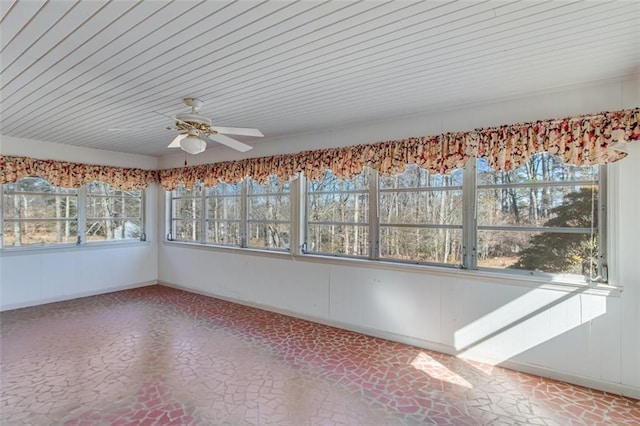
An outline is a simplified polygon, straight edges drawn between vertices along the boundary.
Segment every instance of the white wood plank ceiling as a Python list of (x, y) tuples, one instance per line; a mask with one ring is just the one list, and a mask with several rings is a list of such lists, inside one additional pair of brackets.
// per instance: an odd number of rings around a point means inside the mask
[(0, 0), (1, 32), (0, 61), (1, 134), (87, 147), (158, 156), (174, 153), (165, 147), (176, 133), (165, 129), (173, 122), (158, 112), (170, 115), (187, 111), (181, 99), (194, 96), (206, 101), (200, 113), (212, 117), (216, 125), (260, 128), (267, 138), (261, 140), (237, 138), (255, 144), (274, 137), (392, 116), (426, 112), (579, 83), (628, 75), (637, 72), (640, 61), (640, 1), (234, 1), (132, 1)]

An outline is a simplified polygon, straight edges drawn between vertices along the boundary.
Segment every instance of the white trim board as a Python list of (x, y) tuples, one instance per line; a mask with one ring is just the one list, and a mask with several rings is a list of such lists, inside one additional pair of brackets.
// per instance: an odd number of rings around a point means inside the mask
[(151, 280), (125, 285), (106, 288), (99, 290), (95, 290), (71, 294), (50, 298), (41, 299), (36, 301), (31, 301), (23, 303), (19, 303), (3, 305), (0, 305), (0, 312), (23, 308), (35, 306), (39, 306), (47, 304), (93, 296), (131, 289), (150, 286), (159, 284), (157, 280)]

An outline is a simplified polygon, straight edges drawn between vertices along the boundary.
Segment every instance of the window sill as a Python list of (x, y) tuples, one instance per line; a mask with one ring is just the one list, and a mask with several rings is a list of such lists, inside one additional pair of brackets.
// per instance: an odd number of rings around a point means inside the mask
[(42, 245), (34, 245), (18, 247), (5, 247), (0, 250), (0, 257), (9, 256), (14, 256), (66, 252), (102, 249), (120, 248), (127, 247), (142, 247), (151, 245), (151, 241), (143, 241), (133, 240), (131, 241), (105, 241), (77, 244)]
[(236, 247), (218, 246), (196, 243), (172, 241), (164, 241), (164, 245), (226, 253), (233, 253), (244, 255), (266, 257), (297, 261), (366, 268), (370, 268), (452, 277), (462, 277), (493, 284), (511, 285), (523, 287), (559, 291), (568, 293), (577, 292), (586, 294), (615, 297), (619, 297), (624, 288), (603, 284), (591, 285), (576, 281), (561, 281), (556, 277), (545, 278), (538, 276), (528, 276), (515, 273), (490, 271), (486, 270), (466, 270), (453, 267), (416, 264), (383, 260), (373, 260), (361, 258), (313, 254), (305, 254), (295, 255), (287, 252)]
[(172, 246), (218, 252), (225, 253), (231, 253), (229, 252), (245, 255), (249, 255), (265, 257), (269, 257), (283, 259), (293, 259), (294, 257), (290, 252), (282, 250), (273, 249), (269, 250), (265, 249), (247, 248), (232, 246), (216, 245), (182, 241), (169, 241), (165, 240), (163, 243), (168, 246)]

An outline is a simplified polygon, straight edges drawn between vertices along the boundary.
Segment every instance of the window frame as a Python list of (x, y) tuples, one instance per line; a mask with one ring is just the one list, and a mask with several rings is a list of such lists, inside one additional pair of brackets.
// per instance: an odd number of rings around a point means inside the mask
[[(245, 230), (245, 244), (247, 248), (259, 250), (268, 250), (290, 252), (291, 250), (291, 246), (293, 242), (291, 238), (293, 225), (293, 209), (292, 205), (293, 193), (293, 183), (289, 181), (289, 192), (281, 191), (269, 192), (262, 194), (252, 194), (249, 190), (249, 177), (244, 180), (242, 199), (246, 200), (245, 205), (246, 212), (243, 215), (246, 219), (244, 230)], [(252, 223), (261, 224), (288, 224), (289, 230), (289, 247), (285, 248), (256, 246), (250, 244), (251, 226)], [(289, 204), (289, 220), (251, 219), (251, 206), (250, 199), (252, 198), (265, 197), (277, 197), (279, 196), (287, 196)]]
[[(2, 204), (0, 204), (0, 252), (4, 253), (34, 250), (53, 249), (51, 250), (87, 247), (96, 247), (108, 245), (129, 245), (133, 243), (143, 242), (147, 242), (147, 225), (148, 227), (146, 203), (147, 199), (146, 189), (141, 189), (141, 234), (140, 238), (87, 241), (86, 235), (87, 215), (87, 205), (88, 183), (77, 188), (73, 188), (59, 187), (67, 189), (76, 189), (76, 207), (77, 211), (75, 220), (77, 228), (77, 233), (73, 242), (30, 244), (15, 246), (8, 246), (4, 245), (4, 228), (5, 224), (4, 197), (6, 193), (5, 184), (0, 184), (0, 200), (2, 200)], [(58, 195), (69, 195), (65, 194), (40, 192), (32, 192), (36, 195), (45, 195), (49, 194)], [(56, 219), (31, 219), (28, 221), (49, 220), (59, 221)], [(60, 219), (60, 221), (73, 221), (73, 219)], [(45, 179), (39, 178), (54, 186)]]
[[(124, 228), (127, 220), (132, 219), (140, 219), (140, 237), (136, 238), (111, 239), (99, 240), (88, 240), (87, 235), (88, 228), (87, 223), (91, 220), (109, 220), (114, 221), (117, 219), (98, 217), (89, 217), (88, 212), (89, 198), (114, 198), (123, 196), (113, 196), (98, 194), (91, 194), (89, 190), (90, 183), (82, 186), (79, 190), (79, 197), (81, 193), (84, 200), (82, 207), (79, 211), (82, 211), (83, 231), (81, 238), (81, 243), (94, 245), (95, 244), (140, 241), (144, 242), (147, 238), (146, 229), (146, 189), (140, 189), (140, 197), (130, 196), (124, 196), (124, 198), (140, 200), (140, 217), (118, 217), (117, 220), (122, 220)], [(112, 188), (113, 186), (103, 182), (100, 182)], [(120, 191), (126, 191), (116, 188), (114, 189)]]
[[(598, 165), (598, 179), (589, 181), (585, 180), (576, 180), (561, 182), (554, 181), (507, 184), (493, 184), (477, 185), (477, 157), (473, 162), (470, 160), (465, 169), (472, 162), (473, 175), (469, 177), (474, 191), (471, 209), (464, 211), (473, 212), (473, 218), (468, 218), (474, 225), (469, 231), (466, 242), (471, 248), (469, 262), (463, 268), (484, 272), (504, 274), (516, 277), (532, 277), (547, 281), (560, 279), (565, 282), (578, 283), (593, 286), (600, 284), (608, 284), (609, 276), (607, 254), (607, 200), (608, 196), (607, 187), (607, 177), (608, 169), (606, 165)], [(537, 227), (525, 226), (519, 227), (478, 225), (477, 215), (480, 189), (548, 187), (556, 187), (585, 185), (596, 182), (598, 190), (597, 204), (594, 209), (598, 219), (597, 233), (599, 242), (596, 258), (596, 274), (588, 277), (579, 274), (561, 273), (510, 268), (498, 268), (478, 265), (477, 244), (479, 231), (486, 230), (503, 230), (509, 232), (537, 232), (585, 234), (591, 232), (591, 228), (551, 227)], [(539, 155), (551, 154), (541, 152)]]
[[(214, 187), (207, 187), (203, 184), (197, 183), (200, 187), (200, 193), (198, 197), (173, 196), (176, 190), (166, 191), (167, 224), (168, 230), (166, 241), (187, 244), (194, 244), (205, 246), (234, 249), (240, 249), (289, 253), (293, 251), (294, 239), (294, 222), (296, 201), (294, 181), (290, 181), (290, 192), (269, 193), (268, 195), (289, 195), (289, 221), (249, 220), (249, 203), (248, 184), (248, 178), (241, 181), (241, 195), (228, 194), (208, 196), (207, 190)], [(240, 233), (239, 244), (213, 242), (209, 241), (207, 229), (209, 219), (208, 214), (208, 199), (213, 197), (226, 198), (240, 198), (240, 219), (221, 219), (222, 222), (239, 223)], [(176, 199), (201, 199), (201, 215), (197, 220), (200, 224), (201, 231), (198, 240), (183, 240), (175, 238), (175, 220), (181, 220), (174, 217)], [(249, 245), (249, 227), (251, 223), (288, 223), (290, 231), (289, 247), (285, 248), (271, 247), (264, 247)], [(263, 194), (255, 194), (255, 196), (263, 196)]]
[[(239, 196), (235, 194), (209, 195), (208, 190), (213, 188), (202, 185), (202, 189), (204, 194), (202, 209), (204, 219), (202, 227), (202, 240), (203, 244), (207, 244), (220, 246), (237, 247), (245, 247), (245, 239), (246, 231), (243, 219), (246, 217), (245, 208), (245, 184), (243, 180), (241, 187)], [(226, 223), (234, 223), (238, 224), (239, 232), (239, 244), (215, 242), (210, 242), (208, 235), (208, 228), (210, 220), (209, 215), (209, 200), (214, 198), (219, 199), (229, 199), (238, 198), (240, 202), (240, 215), (238, 219), (230, 219), (226, 218), (217, 220)]]
[[(392, 223), (383, 223), (379, 215), (377, 222), (378, 226), (378, 238), (377, 251), (378, 259), (391, 262), (452, 268), (461, 268), (464, 264), (464, 224), (465, 220), (464, 199), (464, 170), (462, 170), (463, 178), (463, 185), (439, 186), (391, 188), (381, 188), (380, 181), (382, 177), (378, 177), (377, 182), (377, 195), (378, 199), (377, 204), (378, 209), (380, 208), (381, 194), (386, 193), (406, 193), (410, 192), (421, 193), (427, 193), (441, 191), (460, 191), (463, 205), (463, 212), (461, 216), (459, 225), (416, 223), (404, 223), (400, 222)], [(382, 236), (382, 227), (397, 228), (426, 229), (439, 230), (437, 229), (459, 230), (461, 235), (460, 244), (461, 242), (461, 261), (458, 263), (449, 263), (429, 261), (424, 261), (416, 259), (400, 259), (382, 256), (382, 246), (381, 242)]]
[[(375, 224), (373, 229), (379, 229), (378, 212), (378, 175), (377, 171), (366, 166), (362, 173), (367, 173), (368, 184), (366, 189), (323, 191), (315, 191), (316, 194), (353, 194), (357, 197), (360, 194), (367, 195), (368, 199), (368, 210), (366, 216), (367, 222), (312, 221), (309, 220), (309, 201), (311, 182), (300, 176), (304, 194), (302, 209), (304, 209), (304, 222), (301, 227), (301, 235), (303, 236), (301, 252), (308, 255), (329, 256), (365, 260), (375, 260), (379, 259), (379, 241), (377, 232), (372, 234), (372, 224)], [(311, 224), (325, 226), (342, 226), (367, 227), (367, 255), (345, 254), (332, 252), (314, 251), (309, 250), (309, 230)], [(375, 199), (375, 208), (372, 208)]]
[[(76, 198), (76, 217), (71, 219), (41, 218), (33, 218), (7, 219), (7, 221), (20, 223), (25, 222), (72, 222), (76, 222), (76, 229), (75, 242), (66, 242), (42, 243), (38, 244), (34, 243), (22, 245), (4, 246), (4, 239), (5, 220), (4, 207), (4, 197), (7, 193), (5, 188), (5, 184), (0, 184), (0, 216), (0, 249), (7, 250), (26, 250), (45, 247), (70, 247), (80, 244), (80, 190), (78, 189), (75, 194), (71, 194)], [(56, 196), (61, 195), (67, 196), (70, 195), (58, 192), (48, 192), (27, 191), (23, 192), (7, 192), (10, 194), (19, 195), (17, 194), (34, 195), (40, 197), (48, 195)], [(46, 179), (38, 178), (43, 180), (51, 185)], [(26, 177), (30, 179), (35, 177)]]
[[(478, 267), (477, 236), (479, 231), (477, 214), (478, 206), (478, 194), (477, 157), (469, 160), (462, 170), (462, 202), (463, 216), (461, 225), (445, 225), (449, 228), (462, 230), (461, 264), (450, 264), (380, 257), (380, 222), (379, 218), (380, 184), (379, 174), (373, 168), (367, 168), (369, 187), (365, 190), (360, 189), (353, 191), (336, 191), (342, 192), (367, 194), (369, 200), (368, 225), (368, 254), (363, 256), (321, 252), (312, 252), (308, 250), (308, 241), (309, 223), (317, 223), (309, 220), (308, 198), (309, 194), (307, 179), (300, 173), (290, 183), (290, 202), (291, 212), (289, 253), (311, 261), (328, 262), (363, 262), (385, 268), (398, 269), (406, 268), (422, 270), (426, 268), (432, 271), (464, 271), (472, 276), (489, 276), (493, 279), (516, 280), (521, 283), (534, 282), (567, 288), (584, 287), (613, 289), (618, 288), (609, 282), (608, 257), (607, 215), (608, 197), (607, 182), (610, 169), (605, 165), (598, 166), (598, 239), (597, 277), (585, 277), (581, 280), (579, 275), (574, 275), (524, 270)], [(278, 251), (280, 250), (246, 246), (246, 240), (241, 247), (199, 242), (192, 243), (226, 249), (240, 249), (246, 251)], [(248, 198), (246, 188), (242, 198), (244, 223), (246, 227)], [(170, 210), (172, 206), (170, 199), (172, 191), (167, 191), (169, 201), (166, 205)], [(440, 226), (424, 225), (419, 227), (440, 228)], [(546, 182), (541, 186), (552, 186), (557, 184)], [(459, 185), (454, 188), (444, 188), (460, 191)], [(348, 225), (357, 225), (361, 222), (349, 222)], [(339, 225), (344, 223), (325, 222)], [(543, 230), (547, 228), (540, 227), (535, 230)], [(168, 242), (173, 242), (168, 234)], [(556, 185), (567, 185), (567, 183), (559, 183)], [(188, 244), (192, 242), (175, 241)], [(442, 189), (438, 187), (428, 191)], [(168, 220), (172, 221), (169, 213)]]

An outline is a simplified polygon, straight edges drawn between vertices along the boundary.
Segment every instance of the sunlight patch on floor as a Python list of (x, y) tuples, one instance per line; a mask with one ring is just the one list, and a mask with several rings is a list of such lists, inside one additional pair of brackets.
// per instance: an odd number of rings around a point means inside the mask
[(460, 376), (431, 357), (424, 352), (420, 352), (413, 360), (411, 364), (414, 368), (427, 374), (431, 377), (438, 380), (445, 381), (452, 384), (469, 388), (469, 389), (473, 388), (473, 385)]

